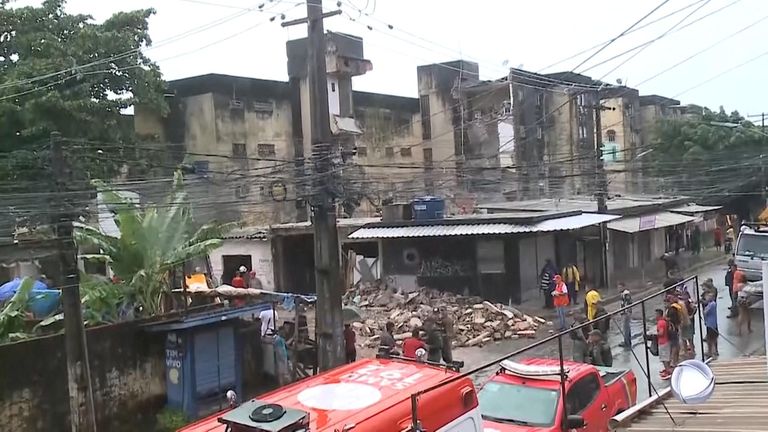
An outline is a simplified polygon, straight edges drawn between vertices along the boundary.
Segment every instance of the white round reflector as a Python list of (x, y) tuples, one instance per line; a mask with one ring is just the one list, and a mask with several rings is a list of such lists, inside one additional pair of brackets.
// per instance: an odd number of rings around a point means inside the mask
[(680, 363), (675, 369), (672, 375), (670, 383), (672, 392), (676, 399), (685, 404), (701, 404), (707, 401), (711, 396), (714, 391), (715, 383), (715, 377), (710, 367), (705, 363), (698, 360), (687, 360)]

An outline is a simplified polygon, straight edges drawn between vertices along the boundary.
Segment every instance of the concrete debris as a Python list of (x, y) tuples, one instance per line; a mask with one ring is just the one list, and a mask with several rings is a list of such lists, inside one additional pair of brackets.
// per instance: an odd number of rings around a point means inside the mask
[(423, 288), (414, 292), (404, 293), (387, 285), (381, 281), (359, 284), (345, 294), (344, 304), (358, 306), (365, 316), (365, 322), (353, 323), (353, 327), (358, 334), (358, 342), (373, 349), (378, 346), (380, 333), (387, 321), (395, 323), (394, 338), (399, 341), (408, 337), (414, 328), (421, 327), (426, 319), (432, 316), (434, 307), (446, 310), (454, 322), (455, 338), (452, 345), (459, 347), (481, 346), (489, 342), (507, 339), (534, 338), (538, 329), (550, 323), (539, 317), (526, 315), (517, 309), (509, 306), (490, 302), (478, 297), (464, 296), (429, 288)]

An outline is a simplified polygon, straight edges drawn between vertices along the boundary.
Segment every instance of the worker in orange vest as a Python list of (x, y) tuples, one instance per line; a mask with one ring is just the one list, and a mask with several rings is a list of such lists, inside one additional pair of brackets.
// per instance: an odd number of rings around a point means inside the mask
[(555, 283), (555, 288), (552, 293), (553, 299), (553, 304), (554, 304), (559, 322), (559, 330), (563, 331), (567, 329), (566, 322), (566, 307), (569, 305), (568, 288), (560, 275), (555, 275), (554, 279)]

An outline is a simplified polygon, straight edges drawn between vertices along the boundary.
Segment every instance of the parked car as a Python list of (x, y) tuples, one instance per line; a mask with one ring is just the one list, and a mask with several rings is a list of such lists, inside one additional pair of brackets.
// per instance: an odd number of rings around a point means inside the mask
[(763, 261), (768, 260), (768, 226), (761, 224), (751, 224), (742, 226), (736, 243), (734, 255), (735, 262), (739, 268), (745, 275), (748, 281), (758, 281), (762, 280), (762, 265)]

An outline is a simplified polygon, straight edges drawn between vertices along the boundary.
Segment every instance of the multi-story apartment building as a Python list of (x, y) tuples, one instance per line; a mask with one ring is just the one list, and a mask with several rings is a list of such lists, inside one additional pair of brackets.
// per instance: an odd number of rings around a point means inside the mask
[(641, 140), (646, 145), (650, 144), (654, 137), (654, 130), (658, 122), (665, 119), (679, 119), (684, 117), (688, 107), (681, 106), (679, 100), (669, 98), (657, 95), (645, 95), (639, 97), (641, 125)]
[[(605, 85), (583, 75), (572, 73), (539, 74), (512, 68), (508, 76), (494, 81), (480, 81), (478, 64), (461, 60), (417, 67), (418, 98), (403, 97), (353, 91), (352, 78), (371, 71), (372, 63), (364, 58), (361, 38), (338, 33), (327, 33), (328, 106), (335, 145), (342, 151), (334, 172), (340, 174), (338, 194), (346, 215), (372, 216), (378, 212), (385, 201), (405, 201), (427, 193), (445, 198), (450, 212), (470, 211), (475, 203), (592, 194), (595, 187), (595, 146), (594, 109), (600, 100), (613, 111), (603, 111), (602, 132), (611, 193), (630, 192), (632, 159), (641, 153), (651, 123), (672, 109), (672, 102), (645, 98), (642, 107), (636, 90)], [(288, 82), (213, 74), (168, 82), (170, 112), (164, 115), (136, 106), (134, 123), (137, 135), (154, 140), (173, 157), (168, 165), (184, 162), (195, 166), (200, 181), (195, 182), (198, 203), (208, 199), (206, 218), (240, 220), (256, 225), (307, 219), (312, 190), (312, 145), (309, 139), (310, 111), (305, 39), (287, 42)]]
[[(305, 39), (287, 42), (289, 82), (212, 74), (168, 82), (170, 112), (166, 116), (136, 106), (134, 122), (137, 135), (166, 145), (177, 157), (176, 162), (186, 161), (207, 179), (196, 202), (208, 199), (221, 204), (209, 206), (208, 216), (221, 220), (241, 220), (253, 224), (266, 224), (307, 219), (307, 202), (312, 196), (312, 147), (309, 137), (310, 111)], [(338, 192), (346, 211), (372, 212), (395, 191), (413, 190), (415, 195), (423, 191), (423, 153), (413, 148), (422, 142), (419, 99), (353, 91), (351, 79), (372, 69), (371, 62), (363, 58), (362, 39), (338, 33), (327, 33), (328, 95), (334, 144), (339, 146), (346, 161), (337, 161), (336, 173), (343, 173)], [(416, 191), (407, 181), (417, 181), (419, 187)], [(355, 158), (358, 164), (348, 163)], [(396, 168), (398, 176), (391, 175)], [(352, 157), (356, 148), (357, 158)]]
[(600, 93), (601, 103), (604, 108), (601, 115), (601, 128), (603, 147), (603, 159), (608, 179), (608, 192), (612, 195), (624, 195), (639, 192), (637, 177), (637, 157), (647, 150), (641, 136), (642, 124), (639, 93), (637, 89), (622, 86), (601, 89)]
[(543, 75), (513, 68), (507, 77), (494, 81), (477, 83), (462, 91), (467, 105), (472, 109), (474, 122), (482, 125), (482, 134), (469, 135), (470, 146), (495, 154), (501, 169), (496, 174), (502, 181), (501, 191), (509, 199), (526, 199), (546, 197), (560, 197), (570, 194), (580, 194), (592, 190), (594, 179), (594, 128), (592, 108), (597, 102), (597, 86), (590, 77), (572, 73)]

